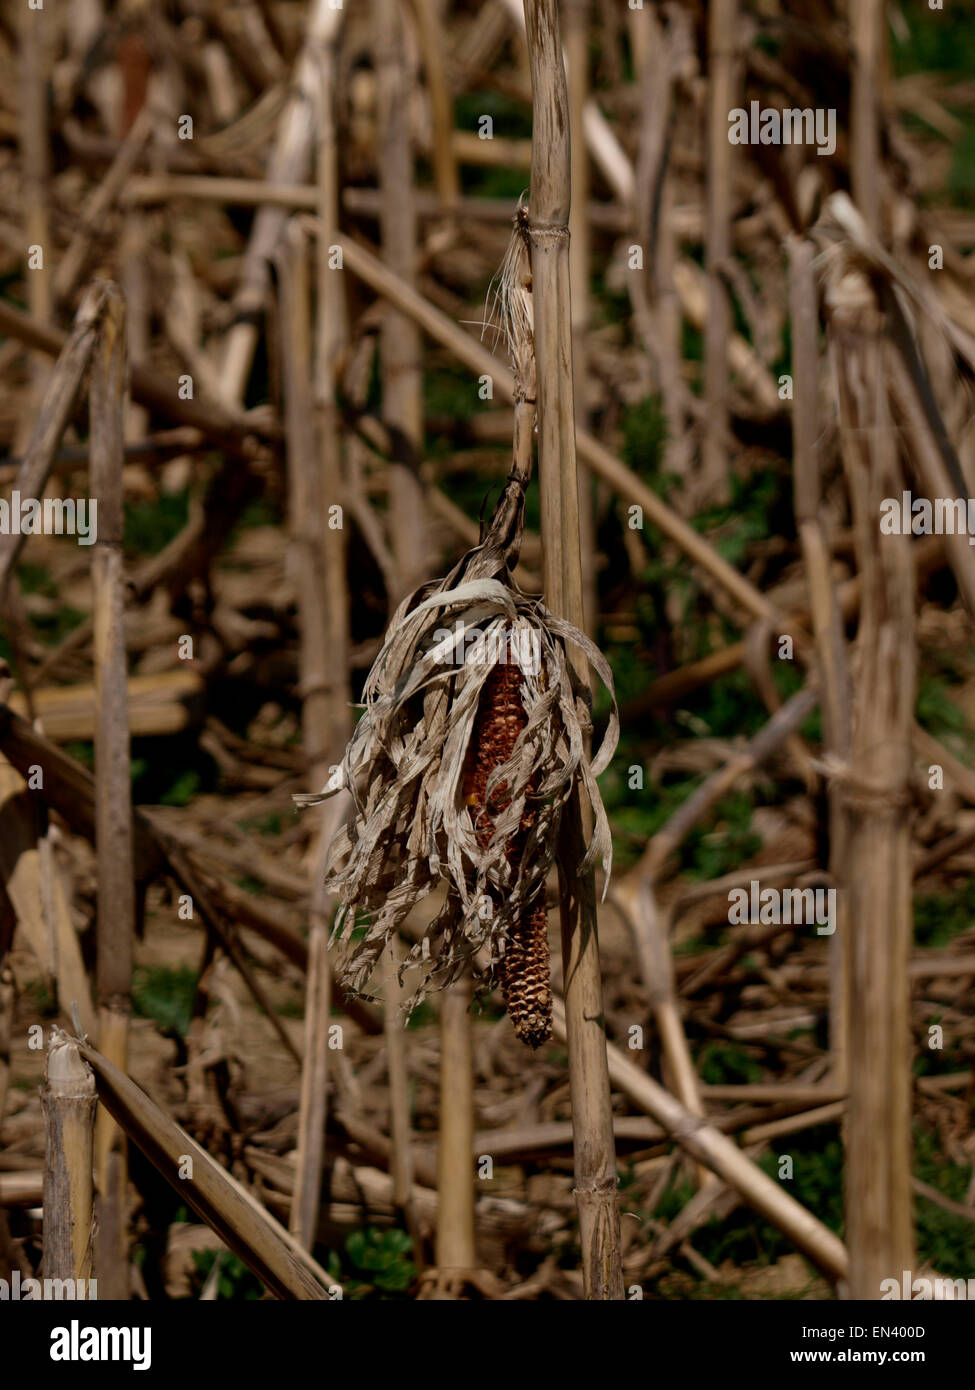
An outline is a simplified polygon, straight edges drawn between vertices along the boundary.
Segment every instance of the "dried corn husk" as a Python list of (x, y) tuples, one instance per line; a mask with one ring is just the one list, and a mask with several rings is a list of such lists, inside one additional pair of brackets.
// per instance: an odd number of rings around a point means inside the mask
[[(320, 794), (295, 798), (312, 805), (347, 785), (353, 798), (353, 816), (331, 844), (326, 881), (341, 902), (332, 940), (354, 920), (367, 931), (349, 946), (342, 983), (362, 994), (388, 940), (418, 901), (445, 879), (449, 890), (443, 908), (404, 964), (425, 967), (413, 1004), (430, 988), (446, 985), (485, 944), (496, 966), (513, 925), (540, 894), (554, 859), (561, 809), (579, 777), (593, 806), (595, 830), (581, 869), (600, 859), (608, 881), (611, 865), (611, 836), (596, 781), (612, 757), (619, 735), (611, 671), (604, 657), (586, 636), (548, 611), (542, 603), (497, 578), (457, 578), (457, 571), (431, 594), (421, 589), (401, 605), (365, 685), (363, 711), (337, 775)], [(503, 780), (507, 804), (494, 821), (490, 844), (481, 846), (463, 793), (463, 774), (482, 689), (500, 653), (518, 660), (526, 722), (509, 761), (496, 768), (487, 785), (488, 797)], [(597, 753), (590, 759), (585, 735), (590, 726), (588, 690), (581, 688), (567, 658), (566, 642), (580, 648), (614, 697), (609, 725)], [(508, 862), (512, 839), (520, 833), (531, 789), (536, 801), (516, 862)], [(457, 569), (476, 572), (487, 559), (479, 547)]]

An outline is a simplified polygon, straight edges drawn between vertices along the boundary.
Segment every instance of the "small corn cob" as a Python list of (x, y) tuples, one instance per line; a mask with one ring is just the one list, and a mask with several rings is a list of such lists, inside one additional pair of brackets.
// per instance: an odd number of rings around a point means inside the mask
[[(482, 848), (490, 844), (496, 816), (509, 804), (504, 780), (492, 792), (490, 805), (486, 804), (486, 787), (491, 772), (510, 758), (519, 734), (528, 721), (521, 697), (522, 678), (519, 666), (511, 659), (496, 664), (484, 683), (471, 737), (464, 774), (464, 792), (466, 803), (472, 810), (475, 832)], [(552, 1028), (552, 996), (549, 977), (549, 956), (546, 907), (542, 898), (526, 908), (510, 931), (499, 969), (503, 998), (517, 1036), (533, 1049), (550, 1039)], [(514, 866), (522, 853), (525, 837), (532, 825), (534, 814), (527, 801), (518, 834), (514, 837), (507, 852), (509, 862)]]

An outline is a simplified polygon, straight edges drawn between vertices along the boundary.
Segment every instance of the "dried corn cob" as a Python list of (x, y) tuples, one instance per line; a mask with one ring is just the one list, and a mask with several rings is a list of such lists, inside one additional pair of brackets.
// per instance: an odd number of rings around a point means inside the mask
[[(520, 667), (510, 658), (495, 665), (485, 681), (470, 741), (464, 776), (464, 797), (471, 810), (476, 834), (481, 848), (487, 848), (494, 833), (495, 819), (510, 802), (503, 779), (493, 790), (488, 805), (487, 786), (491, 773), (510, 758), (519, 734), (528, 722), (521, 696), (522, 682)], [(504, 1002), (518, 1038), (534, 1049), (549, 1039), (552, 1029), (552, 997), (550, 984), (546, 910), (543, 898), (529, 905), (510, 929), (499, 972)], [(535, 815), (527, 799), (520, 826), (507, 851), (508, 862), (515, 868)]]

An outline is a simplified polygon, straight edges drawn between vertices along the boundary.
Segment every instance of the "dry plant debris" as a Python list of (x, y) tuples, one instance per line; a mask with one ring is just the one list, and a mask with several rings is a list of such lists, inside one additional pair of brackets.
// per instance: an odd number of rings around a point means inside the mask
[[(545, 880), (554, 861), (561, 810), (578, 778), (594, 811), (595, 828), (580, 869), (600, 860), (608, 882), (612, 852), (610, 832), (596, 780), (609, 763), (619, 735), (615, 705), (605, 736), (593, 757), (588, 753), (589, 699), (572, 670), (565, 643), (578, 646), (613, 694), (611, 668), (589, 638), (498, 577), (476, 577), (494, 551), (491, 543), (469, 553), (441, 585), (425, 586), (402, 603), (365, 684), (363, 710), (334, 782), (316, 795), (296, 794), (299, 804), (315, 804), (347, 785), (352, 793), (355, 815), (332, 842), (326, 884), (340, 898), (334, 933), (352, 930), (361, 914), (367, 929), (349, 948), (340, 979), (353, 992), (363, 994), (388, 942), (418, 901), (445, 879), (449, 889), (443, 907), (404, 961), (424, 976), (411, 1001), (415, 1006), (429, 988), (446, 986), (470, 963), (484, 989), (501, 979), (521, 1037), (534, 1046), (548, 1035), (547, 1020), (531, 1021), (531, 1005), (548, 991), (547, 959), (542, 960), (535, 912), (544, 906)], [(474, 957), (487, 946), (490, 965), (480, 971)]]

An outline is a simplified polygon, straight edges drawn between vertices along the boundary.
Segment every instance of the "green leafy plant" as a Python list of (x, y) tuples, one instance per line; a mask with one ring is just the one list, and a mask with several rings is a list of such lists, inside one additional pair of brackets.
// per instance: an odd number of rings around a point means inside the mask
[(975, 880), (968, 879), (958, 890), (952, 893), (926, 895), (916, 898), (914, 915), (915, 929), (915, 939), (918, 945), (934, 948), (942, 948), (949, 945), (956, 935), (970, 927), (975, 919)]
[[(915, 1218), (919, 1258), (929, 1262), (943, 1277), (968, 1278), (975, 1267), (975, 1226), (969, 1219), (948, 1211), (927, 1199), (920, 1197), (915, 1201)], [(971, 1165), (961, 1165), (950, 1161), (941, 1149), (937, 1132), (917, 1123), (914, 1128), (915, 1176), (950, 1200), (965, 1205), (972, 1171)]]
[(342, 1287), (346, 1297), (358, 1300), (371, 1296), (388, 1298), (407, 1293), (416, 1278), (417, 1268), (409, 1257), (413, 1247), (412, 1236), (397, 1227), (379, 1231), (372, 1226), (353, 1231), (346, 1239), (342, 1253), (330, 1250), (324, 1265)]
[(133, 977), (132, 1000), (134, 1012), (139, 1016), (153, 1019), (163, 1031), (174, 1032), (186, 1036), (192, 1016), (192, 1007), (197, 985), (197, 976), (195, 970), (185, 966), (174, 969), (157, 965), (151, 968), (137, 967)]
[(160, 552), (187, 524), (189, 509), (189, 489), (184, 489), (178, 492), (161, 494), (157, 499), (126, 502), (124, 520), (123, 543), (126, 554), (132, 557)]
[(45, 597), (54, 598), (58, 597), (58, 588), (47, 566), (22, 561), (17, 568), (17, 579), (24, 594), (39, 594)]
[(194, 1266), (194, 1274), (191, 1280), (194, 1292), (193, 1296), (198, 1298), (218, 1256), (221, 1262), (217, 1282), (217, 1299), (221, 1301), (256, 1301), (264, 1296), (263, 1286), (238, 1257), (228, 1252), (220, 1252), (209, 1250), (195, 1250), (191, 1252)]
[(942, 742), (963, 761), (969, 762), (975, 745), (975, 736), (963, 711), (951, 696), (949, 681), (924, 672), (920, 675), (916, 710), (918, 722), (934, 737)]
[(31, 614), (30, 625), (42, 642), (48, 646), (56, 646), (75, 628), (83, 621), (85, 614), (65, 603), (50, 612)]
[(709, 1041), (701, 1048), (697, 1058), (697, 1071), (705, 1085), (746, 1084), (761, 1080), (762, 1068), (754, 1058), (743, 1048), (735, 1044)]

